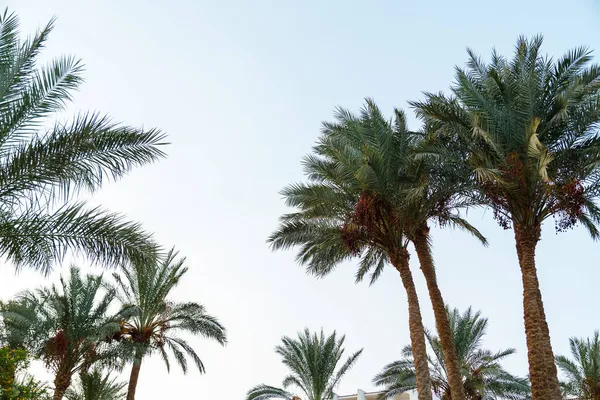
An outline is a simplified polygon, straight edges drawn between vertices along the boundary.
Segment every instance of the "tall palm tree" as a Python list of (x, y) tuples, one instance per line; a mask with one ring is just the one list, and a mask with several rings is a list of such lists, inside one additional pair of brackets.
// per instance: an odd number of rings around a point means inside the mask
[(122, 215), (108, 212), (98, 208), (87, 208), (84, 203), (70, 201), (82, 190), (95, 191), (104, 181), (119, 179), (134, 167), (150, 163), (165, 156), (160, 148), (165, 136), (156, 129), (144, 130), (113, 123), (109, 117), (93, 113), (80, 114), (71, 122), (57, 124), (45, 131), (53, 114), (64, 110), (82, 81), (83, 66), (80, 60), (65, 56), (53, 60), (43, 67), (38, 67), (38, 58), (53, 27), (54, 19), (28, 40), (20, 40), (18, 17), (6, 11), (0, 15), (0, 253), (18, 266), (29, 266), (46, 272), (70, 250), (81, 252), (100, 265), (115, 266), (130, 258), (146, 258), (153, 253), (154, 247), (139, 224), (126, 221)]
[[(453, 334), (453, 339), (460, 362), (462, 377), (462, 382), (467, 400), (527, 399), (530, 391), (527, 379), (519, 378), (505, 371), (500, 364), (503, 359), (515, 353), (515, 349), (508, 349), (495, 352), (480, 348), (487, 329), (488, 319), (482, 317), (480, 312), (474, 312), (470, 308), (462, 314), (456, 309), (447, 311)], [(416, 389), (414, 362), (410, 346), (406, 346), (402, 352), (403, 359), (385, 366), (383, 371), (374, 378), (374, 385), (384, 387), (384, 398), (391, 399), (398, 394)], [(450, 387), (440, 341), (437, 336), (427, 332), (426, 336), (431, 350), (429, 363), (434, 391), (437, 397), (443, 400), (451, 399)]]
[(535, 253), (543, 222), (550, 217), (555, 217), (557, 231), (563, 231), (580, 222), (595, 239), (600, 235), (595, 225), (600, 219), (600, 209), (593, 203), (600, 190), (598, 162), (600, 139), (596, 133), (600, 117), (600, 67), (590, 64), (590, 52), (585, 48), (574, 49), (555, 61), (539, 54), (543, 38), (538, 36), (530, 40), (519, 38), (514, 56), (510, 61), (493, 51), (490, 65), (485, 64), (470, 50), (467, 69), (457, 69), (457, 82), (452, 88), (454, 95), (449, 97), (442, 94), (426, 94), (427, 100), (413, 103), (421, 117), (438, 127), (436, 138), (462, 144), (463, 151), (453, 153), (442, 146), (427, 149), (424, 153), (438, 160), (447, 159), (463, 163), (470, 173), (463, 178), (477, 184), (481, 195), (492, 209), (501, 227), (513, 229), (524, 289), (523, 303), (530, 375), (534, 400), (557, 400), (561, 398), (555, 363), (535, 263)]
[(600, 333), (596, 330), (593, 337), (585, 339), (575, 338), (570, 338), (570, 347), (572, 360), (565, 356), (556, 356), (556, 362), (558, 367), (566, 376), (567, 380), (561, 383), (564, 395), (583, 400), (600, 400)]
[(457, 213), (457, 209), (473, 202), (462, 194), (467, 192), (459, 174), (438, 174), (435, 168), (445, 171), (424, 160), (414, 160), (413, 152), (414, 145), (425, 139), (424, 133), (408, 131), (404, 114), (396, 109), (394, 124), (386, 120), (372, 100), (368, 100), (358, 118), (342, 108), (337, 111), (337, 123), (325, 123), (322, 135), (312, 154), (303, 159), (309, 183), (290, 185), (283, 192), (287, 204), (300, 210), (282, 217), (280, 227), (269, 239), (274, 249), (302, 246), (297, 260), (306, 265), (309, 272), (318, 276), (326, 275), (340, 262), (355, 257), (360, 257), (357, 281), (361, 280), (371, 271), (371, 284), (377, 279), (388, 262), (399, 271), (408, 299), (410, 336), (416, 367), (419, 399), (431, 399), (431, 389), (424, 334), (419, 303), (409, 265), (408, 242), (413, 241), (426, 280), (443, 346), (455, 399), (464, 399), (458, 362), (453, 346), (443, 298), (438, 287), (431, 253), (428, 221), (433, 220), (442, 224), (463, 228), (485, 241), (481, 234)]
[(282, 344), (275, 348), (276, 353), (282, 357), (282, 362), (290, 371), (282, 383), (282, 389), (262, 384), (250, 389), (247, 394), (246, 400), (263, 400), (276, 399), (301, 400), (299, 396), (287, 391), (293, 387), (303, 395), (302, 400), (332, 400), (335, 389), (343, 377), (354, 364), (362, 352), (362, 349), (354, 353), (339, 366), (345, 351), (344, 346), (345, 336), (338, 337), (335, 331), (327, 337), (321, 329), (320, 334), (312, 333), (306, 328), (303, 332), (299, 332), (297, 338), (283, 337)]
[(70, 388), (66, 393), (65, 398), (68, 400), (123, 400), (125, 397), (125, 391), (126, 383), (122, 382), (117, 382), (115, 378), (111, 378), (110, 374), (106, 373), (99, 369), (95, 368), (90, 372), (80, 374), (80, 378), (76, 388)]
[(120, 331), (113, 337), (133, 351), (133, 364), (128, 385), (127, 400), (134, 400), (142, 362), (145, 357), (158, 352), (162, 357), (169, 371), (170, 365), (167, 349), (171, 351), (184, 373), (188, 370), (186, 354), (193, 360), (200, 373), (205, 373), (205, 368), (200, 358), (188, 342), (177, 335), (181, 333), (187, 333), (215, 340), (222, 345), (227, 344), (226, 330), (215, 317), (208, 314), (202, 305), (192, 302), (180, 303), (171, 301), (167, 298), (188, 270), (184, 265), (185, 259), (177, 259), (177, 253), (171, 249), (165, 256), (152, 263), (135, 263), (131, 266), (123, 269), (122, 275), (114, 274), (119, 288), (121, 301), (125, 307), (132, 306), (138, 310), (133, 317), (122, 322)]
[(115, 289), (106, 289), (102, 276), (90, 275), (82, 276), (78, 268), (71, 266), (69, 279), (61, 278), (60, 285), (25, 292), (19, 295), (16, 303), (3, 313), (4, 322), (14, 330), (18, 330), (32, 337), (33, 353), (42, 358), (47, 368), (54, 372), (54, 400), (61, 400), (69, 387), (75, 374), (87, 370), (99, 361), (110, 362), (120, 353), (103, 341), (119, 331), (119, 321), (130, 315), (131, 310), (124, 309), (115, 315), (109, 315), (109, 308), (116, 298)]

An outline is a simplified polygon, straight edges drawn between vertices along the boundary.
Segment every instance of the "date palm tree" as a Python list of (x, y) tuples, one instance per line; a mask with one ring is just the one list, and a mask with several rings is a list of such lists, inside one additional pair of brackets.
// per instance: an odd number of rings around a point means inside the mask
[[(530, 393), (527, 379), (516, 377), (502, 368), (500, 362), (507, 357), (515, 353), (515, 349), (508, 349), (495, 352), (480, 348), (487, 329), (488, 320), (482, 317), (480, 312), (474, 312), (470, 308), (462, 314), (456, 309), (447, 311), (453, 334), (453, 340), (460, 361), (463, 385), (467, 400), (492, 400), (507, 399), (512, 400), (527, 399)], [(392, 363), (385, 366), (383, 371), (374, 378), (374, 384), (384, 388), (383, 398), (392, 400), (397, 394), (416, 389), (414, 362), (410, 346), (406, 346), (402, 352), (403, 359)], [(437, 397), (443, 400), (451, 399), (450, 387), (439, 337), (427, 332), (426, 336), (428, 341), (430, 350), (429, 363), (433, 389)]]
[(493, 210), (496, 219), (502, 227), (513, 230), (522, 277), (524, 317), (533, 400), (559, 400), (561, 396), (547, 322), (537, 275), (535, 253), (543, 221), (555, 217), (557, 231), (563, 231), (580, 222), (595, 239), (600, 236), (596, 225), (600, 219), (600, 210), (593, 202), (600, 192), (598, 124), (600, 120), (600, 67), (590, 64), (590, 53), (585, 47), (572, 50), (555, 61), (541, 54), (542, 37), (537, 36), (530, 40), (519, 38), (514, 57), (509, 60), (493, 51), (491, 64), (486, 64), (470, 50), (467, 69), (457, 68), (457, 83), (452, 87), (453, 95), (426, 94), (426, 101), (413, 103), (422, 118), (437, 127), (436, 138), (462, 144), (463, 151), (453, 152), (439, 145), (428, 149), (423, 153), (438, 160), (461, 161), (470, 172), (463, 177), (478, 185), (479, 193)]
[(123, 321), (119, 332), (113, 337), (133, 352), (133, 364), (128, 385), (127, 400), (134, 400), (141, 367), (143, 359), (153, 353), (160, 354), (170, 372), (170, 363), (167, 351), (171, 352), (185, 374), (188, 369), (187, 354), (193, 361), (200, 373), (205, 373), (205, 367), (199, 356), (189, 343), (180, 337), (178, 333), (186, 333), (212, 339), (223, 345), (227, 343), (226, 330), (217, 319), (206, 312), (205, 307), (197, 303), (189, 302), (182, 303), (170, 301), (168, 297), (188, 270), (184, 265), (185, 259), (177, 259), (177, 253), (171, 249), (166, 255), (151, 263), (136, 263), (123, 269), (122, 274), (114, 274), (120, 293), (120, 298), (124, 307), (134, 307), (137, 311), (131, 318)]
[(424, 333), (419, 303), (409, 265), (408, 243), (413, 241), (426, 280), (446, 358), (454, 399), (464, 399), (458, 360), (453, 345), (443, 297), (437, 283), (430, 245), (428, 221), (466, 229), (485, 242), (483, 236), (457, 213), (457, 209), (475, 203), (463, 194), (469, 193), (459, 173), (447, 173), (451, 168), (446, 164), (441, 168), (423, 160), (415, 160), (412, 153), (415, 145), (426, 138), (424, 132), (410, 132), (407, 128), (404, 114), (396, 109), (394, 122), (387, 121), (372, 100), (368, 100), (359, 117), (341, 109), (337, 110), (337, 123), (325, 123), (322, 135), (312, 154), (303, 159), (309, 183), (292, 185), (283, 190), (287, 205), (300, 209), (281, 218), (280, 228), (268, 239), (274, 249), (284, 249), (294, 246), (302, 246), (297, 260), (307, 265), (307, 271), (318, 276), (326, 275), (340, 262), (356, 257), (360, 259), (356, 278), (359, 282), (371, 271), (371, 284), (377, 279), (388, 262), (398, 270), (408, 298), (410, 338), (416, 365), (418, 399), (432, 399)]
[(83, 66), (80, 60), (66, 56), (57, 58), (38, 68), (38, 60), (54, 24), (54, 19), (28, 40), (20, 40), (18, 16), (7, 11), (0, 14), (0, 255), (11, 261), (18, 267), (29, 266), (46, 272), (70, 250), (87, 255), (91, 261), (103, 266), (116, 266), (128, 259), (152, 256), (154, 246), (139, 224), (126, 221), (122, 215), (105, 211), (100, 208), (87, 208), (84, 203), (72, 201), (77, 193), (97, 190), (107, 180), (117, 180), (136, 166), (147, 164), (162, 158), (164, 154), (160, 148), (164, 141), (164, 135), (156, 129), (145, 130), (113, 123), (108, 116), (92, 113), (82, 113), (69, 122), (51, 124), (50, 117), (64, 110), (82, 81)]
[(593, 337), (585, 339), (575, 338), (570, 338), (570, 347), (572, 359), (565, 356), (556, 356), (556, 362), (558, 367), (566, 377), (566, 381), (561, 383), (564, 395), (579, 399), (600, 400), (600, 333), (596, 330)]
[(126, 383), (122, 382), (117, 382), (115, 378), (111, 378), (110, 374), (102, 371), (101, 369), (96, 368), (89, 372), (80, 374), (79, 380), (76, 388), (70, 388), (66, 393), (65, 398), (68, 400), (123, 400), (125, 397), (125, 391)]
[[(321, 329), (320, 335), (306, 329), (302, 332), (298, 332), (298, 338), (282, 337), (282, 343), (275, 348), (276, 353), (282, 357), (282, 363), (288, 368), (290, 373), (285, 377), (281, 388), (274, 387), (262, 384), (255, 387), (248, 391), (246, 400), (267, 400), (271, 399), (304, 400), (332, 400), (335, 389), (343, 377), (354, 364), (362, 352), (362, 349), (352, 354), (339, 365), (345, 351), (344, 346), (345, 336), (338, 336), (335, 331), (327, 337)], [(303, 397), (295, 395), (287, 390), (294, 387)]]
[(92, 275), (82, 276), (79, 268), (71, 267), (69, 279), (61, 277), (60, 286), (54, 286), (21, 293), (11, 307), (3, 311), (4, 322), (15, 330), (32, 337), (31, 343), (34, 354), (43, 360), (47, 368), (54, 373), (54, 400), (61, 400), (69, 387), (75, 374), (86, 371), (95, 364), (101, 361), (110, 364), (120, 353), (116, 348), (105, 343), (105, 339), (120, 331), (120, 321), (131, 314), (132, 309), (123, 309), (115, 315), (109, 315), (109, 309), (116, 299), (115, 289), (107, 288), (102, 276)]

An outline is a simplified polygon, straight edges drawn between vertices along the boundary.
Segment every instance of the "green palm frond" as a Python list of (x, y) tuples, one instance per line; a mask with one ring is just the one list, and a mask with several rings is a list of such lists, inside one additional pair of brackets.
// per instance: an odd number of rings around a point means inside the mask
[(87, 254), (92, 263), (115, 266), (124, 260), (142, 261), (151, 260), (155, 257), (157, 249), (149, 234), (143, 231), (140, 224), (127, 221), (121, 214), (107, 212), (99, 208), (86, 209), (83, 203), (63, 206), (50, 215), (42, 209), (31, 208), (20, 214), (10, 214), (0, 211), (0, 253), (17, 264), (15, 266), (34, 265), (45, 273), (49, 273), (55, 260), (62, 261), (70, 248), (80, 253)]
[[(500, 399), (513, 400), (526, 400), (530, 394), (529, 384), (527, 379), (514, 376), (503, 369), (500, 363), (503, 359), (515, 353), (514, 349), (501, 350), (495, 353), (481, 348), (488, 324), (488, 319), (482, 317), (480, 312), (475, 312), (470, 308), (461, 314), (457, 309), (447, 310), (454, 341), (463, 377), (463, 384), (468, 399), (496, 400)], [(392, 399), (395, 395), (416, 389), (415, 371), (410, 346), (408, 346), (403, 353), (404, 358), (389, 364), (373, 379), (373, 383), (384, 390), (383, 398)], [(440, 340), (430, 332), (425, 332), (431, 353), (429, 359), (430, 372), (434, 393), (441, 398), (449, 395), (449, 387)]]
[(357, 351), (343, 361), (345, 336), (338, 336), (335, 331), (327, 337), (322, 330), (319, 335), (306, 329), (302, 332), (299, 332), (297, 338), (283, 337), (282, 343), (275, 348), (276, 353), (282, 357), (282, 363), (291, 371), (282, 383), (283, 389), (273, 387), (265, 385), (258, 385), (248, 392), (246, 399), (251, 400), (286, 399), (290, 400), (295, 397), (286, 389), (294, 388), (303, 394), (306, 400), (329, 400), (333, 397), (333, 393), (342, 378), (355, 363), (363, 350)]
[(293, 395), (289, 393), (282, 389), (277, 388), (265, 385), (259, 385), (249, 390), (246, 396), (246, 400), (265, 400), (278, 399), (293, 400)]
[[(38, 60), (54, 24), (54, 19), (28, 40), (20, 40), (18, 17), (5, 11), (0, 19), (0, 252), (18, 267), (29, 266), (46, 272), (61, 259), (67, 251), (75, 251), (87, 256), (97, 264), (111, 266), (135, 259), (142, 259), (154, 251), (149, 235), (138, 224), (126, 222), (123, 217), (69, 203), (81, 191), (96, 191), (107, 181), (119, 179), (135, 167), (154, 162), (164, 157), (165, 135), (156, 129), (145, 130), (111, 122), (109, 117), (93, 113), (82, 113), (70, 122), (58, 123), (46, 131), (49, 119), (66, 108), (82, 81), (83, 63), (74, 57), (59, 57), (40, 67)], [(100, 227), (105, 222), (106, 230)]]
[(575, 396), (582, 398), (591, 398), (600, 395), (600, 332), (596, 331), (592, 337), (587, 339), (575, 338), (570, 339), (571, 358), (564, 356), (557, 356), (556, 359), (557, 366), (564, 375), (566, 380), (561, 385), (566, 395)]

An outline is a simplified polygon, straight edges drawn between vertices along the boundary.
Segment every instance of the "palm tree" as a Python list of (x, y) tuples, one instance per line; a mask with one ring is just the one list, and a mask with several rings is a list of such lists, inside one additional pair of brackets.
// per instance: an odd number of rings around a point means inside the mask
[(282, 343), (275, 348), (275, 352), (282, 357), (282, 362), (290, 371), (283, 381), (282, 388), (278, 388), (262, 384), (255, 387), (248, 391), (246, 400), (262, 400), (277, 399), (300, 400), (300, 397), (289, 392), (289, 388), (293, 387), (301, 392), (304, 400), (329, 400), (333, 399), (334, 390), (348, 370), (352, 367), (362, 352), (362, 349), (354, 353), (338, 366), (345, 352), (344, 346), (345, 336), (338, 337), (335, 331), (327, 337), (321, 329), (320, 334), (312, 333), (306, 328), (303, 332), (299, 332), (297, 338), (283, 337)]
[(565, 396), (573, 396), (578, 399), (583, 400), (600, 400), (600, 333), (596, 330), (593, 337), (585, 339), (573, 338), (570, 339), (570, 347), (573, 360), (563, 356), (556, 356), (556, 362), (559, 369), (566, 375), (567, 381), (561, 383)]
[(303, 159), (309, 183), (292, 185), (283, 190), (288, 206), (297, 207), (300, 211), (282, 216), (280, 227), (269, 239), (273, 248), (278, 249), (301, 246), (298, 260), (307, 266), (307, 271), (318, 276), (326, 275), (340, 262), (355, 257), (360, 257), (357, 282), (371, 271), (371, 284), (377, 279), (388, 262), (399, 271), (408, 299), (410, 336), (416, 367), (419, 399), (432, 399), (424, 333), (418, 299), (409, 265), (408, 242), (413, 241), (426, 280), (443, 346), (455, 400), (464, 399), (458, 362), (453, 346), (443, 298), (437, 284), (431, 251), (428, 221), (433, 220), (441, 224), (464, 228), (485, 242), (481, 234), (455, 211), (473, 202), (462, 194), (467, 192), (459, 173), (439, 174), (436, 170), (446, 171), (423, 160), (414, 160), (413, 151), (416, 144), (425, 139), (424, 132), (408, 132), (404, 114), (396, 109), (394, 124), (385, 119), (373, 101), (369, 100), (358, 118), (342, 108), (337, 111), (337, 123), (325, 123), (322, 135), (312, 154)]
[(104, 342), (106, 338), (119, 331), (119, 321), (128, 316), (132, 310), (123, 309), (116, 315), (107, 314), (116, 297), (114, 289), (103, 290), (106, 286), (102, 276), (90, 275), (82, 277), (78, 268), (72, 266), (68, 280), (61, 276), (60, 285), (25, 292), (19, 295), (16, 303), (3, 313), (4, 322), (14, 330), (18, 330), (32, 337), (33, 354), (42, 358), (47, 368), (54, 372), (54, 400), (61, 400), (71, 383), (73, 376), (77, 373), (86, 371), (97, 362), (102, 361), (108, 363), (113, 362), (119, 354), (118, 349)]
[(530, 40), (523, 38), (518, 39), (514, 58), (510, 61), (493, 51), (491, 64), (486, 65), (470, 49), (467, 69), (457, 69), (457, 83), (452, 87), (454, 97), (437, 94), (426, 94), (426, 101), (412, 103), (422, 118), (437, 126), (436, 138), (462, 144), (463, 152), (452, 152), (439, 145), (429, 149), (424, 153), (438, 160), (447, 159), (463, 163), (470, 172), (463, 177), (477, 184), (481, 195), (494, 212), (494, 216), (502, 227), (514, 230), (517, 253), (522, 275), (524, 315), (532, 393), (535, 400), (557, 400), (561, 398), (555, 363), (536, 270), (535, 251), (541, 236), (541, 224), (550, 217), (555, 217), (557, 231), (564, 231), (579, 222), (597, 239), (599, 232), (595, 225), (600, 219), (600, 209), (593, 203), (600, 190), (598, 164), (600, 139), (595, 129), (600, 119), (600, 68), (590, 64), (590, 52), (584, 48), (574, 49), (556, 61), (540, 55), (542, 38), (538, 36)]
[(104, 373), (99, 369), (94, 369), (93, 371), (86, 373), (80, 374), (80, 377), (77, 388), (72, 388), (67, 391), (65, 396), (67, 400), (123, 400), (125, 397), (125, 391), (126, 383), (122, 382), (117, 382), (115, 378), (111, 378), (110, 374)]
[[(482, 317), (480, 312), (474, 312), (470, 308), (462, 314), (456, 309), (447, 311), (453, 334), (453, 339), (460, 362), (464, 391), (468, 400), (527, 399), (530, 391), (527, 379), (518, 378), (504, 370), (500, 364), (503, 359), (515, 353), (515, 349), (507, 349), (494, 353), (489, 350), (480, 348), (487, 329), (488, 319)], [(383, 398), (390, 399), (399, 394), (416, 389), (414, 362), (410, 346), (406, 346), (402, 352), (403, 359), (385, 366), (383, 371), (374, 378), (374, 384), (385, 388)], [(427, 331), (426, 335), (431, 353), (429, 363), (434, 391), (437, 397), (443, 400), (451, 400), (449, 381), (439, 338)]]
[(45, 67), (37, 68), (38, 58), (53, 27), (54, 19), (28, 40), (20, 41), (18, 17), (5, 11), (0, 17), (0, 253), (18, 267), (28, 266), (48, 272), (55, 262), (62, 260), (67, 250), (73, 250), (86, 255), (94, 262), (106, 266), (114, 266), (133, 258), (145, 259), (155, 251), (149, 237), (137, 223), (127, 222), (122, 215), (108, 212), (98, 208), (87, 208), (84, 203), (70, 202), (82, 190), (95, 191), (108, 179), (117, 180), (134, 167), (150, 163), (165, 156), (160, 149), (165, 136), (156, 129), (144, 130), (112, 123), (109, 117), (91, 113), (79, 114), (72, 122), (56, 124), (47, 131), (42, 131), (53, 114), (64, 110), (82, 81), (83, 64), (74, 57), (60, 57), (49, 62)]
[(127, 400), (133, 400), (134, 398), (143, 358), (155, 352), (161, 355), (169, 372), (170, 366), (167, 350), (171, 351), (184, 373), (188, 370), (186, 354), (193, 360), (200, 373), (205, 373), (205, 368), (200, 358), (188, 342), (176, 335), (181, 332), (216, 340), (221, 346), (227, 343), (226, 330), (215, 317), (207, 314), (204, 306), (194, 302), (179, 303), (168, 300), (168, 296), (188, 270), (184, 265), (185, 259), (177, 259), (177, 253), (171, 249), (165, 256), (152, 263), (138, 263), (123, 269), (122, 275), (114, 274), (119, 288), (121, 301), (125, 307), (132, 306), (138, 310), (131, 319), (122, 322), (120, 331), (114, 337), (133, 351), (133, 363), (128, 387)]

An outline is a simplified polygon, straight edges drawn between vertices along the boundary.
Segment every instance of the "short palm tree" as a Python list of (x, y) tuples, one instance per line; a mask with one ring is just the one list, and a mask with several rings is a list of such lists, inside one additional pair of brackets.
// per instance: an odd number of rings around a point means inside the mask
[(41, 288), (35, 291), (26, 291), (18, 296), (17, 302), (3, 312), (4, 322), (14, 330), (18, 330), (32, 337), (33, 354), (42, 358), (46, 365), (54, 374), (54, 400), (62, 399), (70, 385), (75, 374), (86, 371), (96, 363), (100, 361), (108, 363), (113, 362), (119, 354), (118, 349), (105, 343), (105, 339), (119, 332), (120, 321), (130, 315), (131, 310), (124, 309), (116, 315), (109, 315), (109, 308), (116, 298), (115, 289), (106, 289), (102, 276), (90, 275), (82, 276), (78, 268), (71, 266), (69, 279), (61, 278), (61, 285), (48, 288)]
[(65, 398), (68, 400), (123, 400), (125, 397), (125, 391), (126, 383), (122, 382), (117, 382), (115, 378), (111, 378), (109, 373), (104, 372), (100, 369), (95, 368), (90, 372), (80, 374), (79, 380), (76, 388), (70, 388), (66, 393)]
[(457, 214), (457, 209), (473, 203), (465, 194), (469, 192), (461, 180), (462, 176), (456, 172), (448, 173), (451, 166), (444, 164), (445, 169), (414, 158), (413, 150), (416, 144), (425, 139), (424, 132), (410, 132), (407, 128), (404, 114), (397, 109), (393, 123), (385, 119), (373, 101), (369, 100), (358, 118), (342, 108), (337, 111), (337, 123), (325, 123), (322, 135), (312, 154), (303, 159), (309, 183), (295, 184), (284, 189), (283, 194), (289, 206), (296, 207), (299, 211), (282, 216), (280, 227), (269, 239), (274, 249), (284, 249), (300, 245), (299, 262), (307, 265), (308, 272), (318, 276), (327, 275), (338, 263), (359, 256), (358, 282), (371, 271), (371, 283), (376, 281), (387, 262), (397, 269), (407, 293), (411, 344), (415, 358), (419, 399), (432, 399), (424, 333), (419, 303), (409, 265), (408, 242), (413, 241), (428, 286), (454, 392), (454, 400), (464, 399), (458, 362), (453, 346), (443, 298), (438, 286), (431, 252), (428, 222), (433, 221), (466, 229), (484, 241), (480, 233)]
[(188, 342), (177, 335), (181, 332), (216, 340), (221, 346), (226, 344), (226, 330), (217, 319), (207, 313), (204, 306), (194, 302), (180, 303), (171, 301), (167, 298), (188, 270), (184, 265), (185, 259), (177, 259), (177, 254), (173, 249), (153, 263), (136, 263), (123, 269), (122, 274), (114, 274), (120, 290), (120, 297), (124, 307), (133, 306), (137, 311), (133, 317), (122, 322), (120, 331), (113, 337), (133, 352), (133, 364), (128, 387), (127, 400), (134, 400), (142, 362), (145, 357), (158, 352), (162, 357), (169, 371), (170, 365), (167, 349), (171, 352), (185, 374), (188, 369), (186, 354), (193, 360), (200, 373), (205, 373), (205, 368), (200, 358)]
[(44, 130), (53, 114), (64, 110), (82, 81), (83, 64), (73, 57), (59, 57), (42, 68), (37, 67), (39, 56), (53, 27), (53, 20), (28, 40), (20, 41), (18, 17), (5, 11), (0, 17), (0, 254), (19, 266), (29, 266), (46, 272), (70, 250), (80, 252), (101, 265), (114, 266), (132, 258), (146, 258), (153, 253), (154, 247), (140, 225), (126, 221), (122, 215), (108, 212), (98, 208), (86, 208), (84, 203), (72, 203), (73, 196), (84, 190), (95, 191), (107, 180), (120, 178), (134, 167), (150, 163), (165, 156), (160, 148), (165, 136), (156, 129), (144, 130), (112, 123), (109, 117), (96, 114), (81, 114), (70, 123), (57, 123), (48, 130)]
[(463, 152), (450, 152), (441, 145), (424, 152), (438, 160), (462, 161), (469, 173), (464, 176), (464, 180), (471, 180), (478, 185), (480, 195), (493, 210), (495, 217), (501, 226), (514, 231), (517, 254), (522, 275), (524, 314), (533, 400), (559, 400), (561, 396), (550, 338), (535, 263), (535, 253), (543, 222), (551, 217), (555, 218), (557, 231), (564, 231), (579, 222), (597, 239), (600, 235), (596, 225), (600, 220), (600, 210), (593, 202), (600, 192), (599, 158), (600, 139), (597, 129), (600, 119), (600, 68), (590, 64), (590, 52), (584, 48), (575, 49), (555, 61), (541, 54), (542, 37), (519, 38), (514, 56), (510, 61), (493, 51), (491, 64), (486, 64), (470, 51), (467, 69), (457, 69), (457, 83), (453, 86), (454, 98), (440, 94), (426, 94), (426, 101), (413, 103), (422, 118), (437, 126), (436, 138), (462, 143)]
[[(282, 357), (283, 364), (288, 368), (290, 373), (285, 377), (281, 388), (274, 387), (262, 384), (250, 389), (245, 400), (266, 400), (273, 399), (302, 400), (332, 400), (335, 389), (343, 377), (354, 364), (362, 352), (362, 349), (352, 354), (340, 364), (345, 351), (344, 346), (345, 336), (338, 336), (335, 331), (327, 337), (322, 330), (319, 335), (306, 329), (298, 333), (298, 338), (283, 337), (280, 345), (275, 348), (276, 353)], [(290, 392), (290, 387), (300, 392), (295, 395)]]
[[(527, 379), (517, 377), (504, 370), (500, 364), (503, 359), (515, 353), (514, 349), (504, 350), (494, 353), (489, 350), (480, 348), (486, 332), (489, 321), (481, 316), (480, 312), (473, 312), (470, 308), (462, 314), (456, 309), (448, 312), (453, 334), (453, 339), (460, 362), (464, 391), (468, 400), (527, 399), (530, 391)], [(374, 384), (384, 388), (384, 398), (391, 399), (398, 394), (416, 389), (414, 362), (410, 346), (406, 346), (402, 353), (403, 358), (386, 366), (383, 371), (374, 378)], [(443, 400), (451, 400), (450, 387), (439, 338), (427, 332), (427, 338), (431, 352), (429, 363), (433, 389), (437, 397)]]
[(570, 339), (570, 347), (572, 359), (564, 356), (556, 356), (556, 362), (558, 367), (566, 377), (566, 381), (561, 383), (565, 397), (570, 396), (577, 399), (584, 400), (600, 400), (600, 333), (596, 331), (593, 337), (585, 339), (573, 338)]

